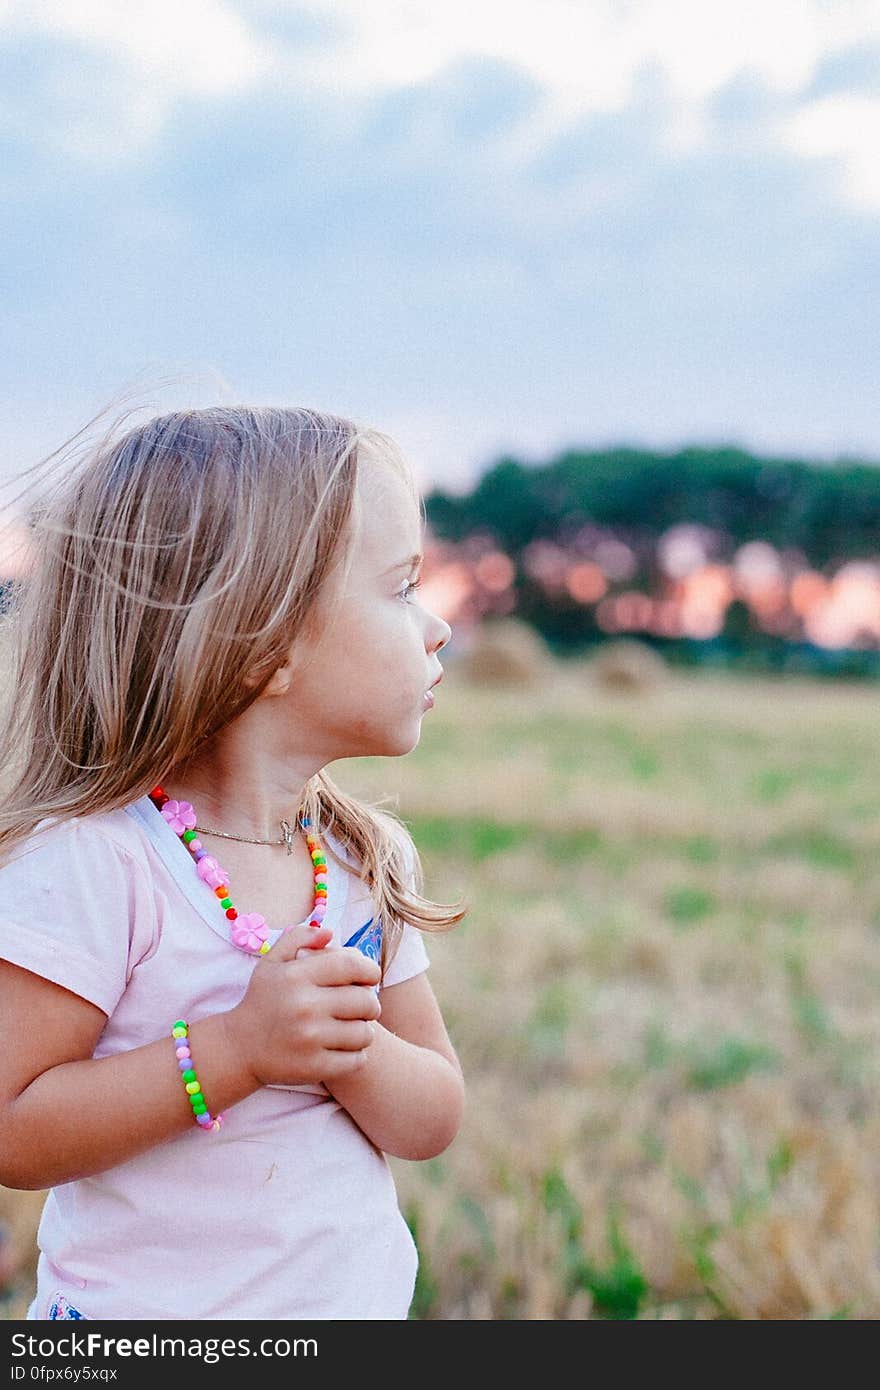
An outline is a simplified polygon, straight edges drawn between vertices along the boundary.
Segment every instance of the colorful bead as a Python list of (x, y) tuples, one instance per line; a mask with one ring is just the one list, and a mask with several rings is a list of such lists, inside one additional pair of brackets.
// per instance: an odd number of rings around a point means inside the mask
[[(149, 794), (151, 800), (190, 852), (195, 862), (198, 875), (214, 893), (230, 922), (237, 924), (229, 930), (232, 944), (251, 954), (265, 955), (270, 948), (268, 940), (269, 932), (262, 917), (255, 913), (240, 915), (235, 907), (229, 894), (229, 876), (216, 859), (205, 849), (193, 828), (198, 821), (192, 803), (170, 799), (158, 784)], [(311, 820), (301, 816), (300, 824), (314, 867), (314, 900), (309, 926), (319, 928), (326, 913), (329, 893), (328, 884), (327, 858), (316, 836), (310, 832)], [(175, 1038), (186, 1037), (186, 1023), (180, 1021), (173, 1027), (182, 1029), (183, 1033), (174, 1033)]]

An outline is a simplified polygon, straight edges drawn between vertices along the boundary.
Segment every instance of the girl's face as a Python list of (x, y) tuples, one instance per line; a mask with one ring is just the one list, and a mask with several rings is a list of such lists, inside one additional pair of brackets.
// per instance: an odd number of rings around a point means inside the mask
[(448, 624), (419, 604), (416, 588), (421, 564), (422, 530), (418, 506), (406, 484), (389, 465), (368, 460), (361, 466), (358, 485), (359, 518), (351, 558), (351, 567), (336, 606), (331, 606), (327, 623), (307, 645), (296, 644), (292, 654), (287, 699), (297, 738), (309, 731), (315, 750), (328, 761), (342, 757), (406, 754), (419, 743), (422, 717), (431, 709), (426, 694), (443, 672), (437, 654), (452, 635)]

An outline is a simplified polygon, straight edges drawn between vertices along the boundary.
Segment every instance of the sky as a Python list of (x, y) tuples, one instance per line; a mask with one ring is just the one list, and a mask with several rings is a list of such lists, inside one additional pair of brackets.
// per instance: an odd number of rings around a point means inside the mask
[(467, 490), (501, 454), (541, 463), (565, 448), (626, 444), (655, 448), (725, 443), (772, 454), (880, 459), (877, 313), (880, 292), (880, 0), (443, 0), (155, 0), (0, 0), (0, 344), (0, 477), (32, 464), (124, 393), (153, 410), (235, 401), (318, 406), (387, 430), (404, 446), (425, 489)]

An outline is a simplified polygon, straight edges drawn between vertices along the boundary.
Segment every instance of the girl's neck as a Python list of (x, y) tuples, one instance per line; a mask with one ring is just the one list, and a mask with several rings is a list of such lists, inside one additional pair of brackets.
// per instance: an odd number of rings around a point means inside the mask
[(173, 775), (163, 778), (162, 785), (169, 798), (191, 802), (200, 824), (231, 833), (260, 839), (273, 840), (279, 837), (282, 819), (296, 826), (303, 799), (305, 783), (292, 784), (288, 793), (275, 782), (262, 791), (252, 783), (240, 783), (236, 786), (209, 786), (206, 775), (196, 776)]
[(160, 781), (171, 799), (189, 801), (196, 810), (199, 824), (261, 839), (277, 838), (281, 820), (295, 822), (302, 806), (306, 785), (325, 763), (288, 745), (289, 732), (281, 730), (269, 718), (276, 701), (259, 701), (229, 727), (201, 746), (194, 756), (172, 768)]

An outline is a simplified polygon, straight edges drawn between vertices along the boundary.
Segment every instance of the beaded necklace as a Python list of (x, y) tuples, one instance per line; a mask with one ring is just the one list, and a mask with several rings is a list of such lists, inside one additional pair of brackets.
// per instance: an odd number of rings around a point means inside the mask
[[(269, 938), (271, 931), (260, 913), (239, 914), (229, 895), (229, 875), (203, 846), (196, 834), (197, 815), (190, 802), (171, 799), (158, 784), (149, 794), (150, 799), (193, 857), (198, 875), (214, 892), (231, 923), (230, 938), (235, 947), (250, 954), (263, 955), (270, 949)], [(326, 913), (328, 893), (326, 856), (317, 838), (310, 830), (311, 822), (307, 817), (300, 817), (300, 823), (314, 867), (314, 900), (309, 923), (313, 927), (320, 926)]]

